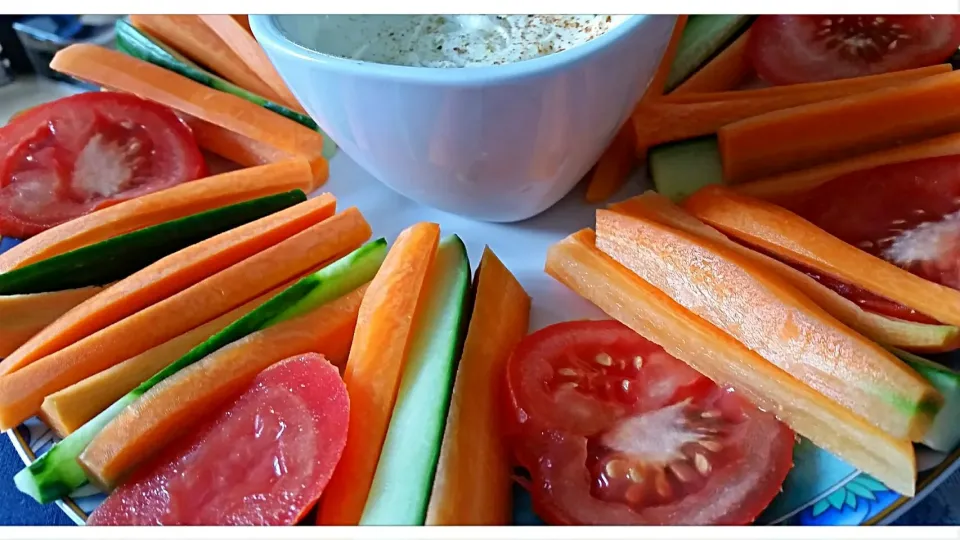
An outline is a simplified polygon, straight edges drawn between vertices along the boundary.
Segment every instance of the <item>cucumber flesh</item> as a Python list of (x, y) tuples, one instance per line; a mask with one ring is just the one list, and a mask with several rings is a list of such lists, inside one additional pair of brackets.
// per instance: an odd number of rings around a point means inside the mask
[(6, 295), (51, 292), (84, 287), (105, 285), (128, 276), (171, 254), (196, 243), (305, 201), (307, 196), (299, 189), (288, 192), (267, 196), (214, 209), (144, 228), (77, 249), (4, 273), (0, 275), (0, 294)]
[(123, 53), (167, 69), (211, 88), (234, 95), (261, 106), (322, 134), (324, 138), (323, 153), (325, 158), (330, 159), (336, 151), (336, 145), (318, 126), (309, 116), (290, 109), (244, 89), (206, 70), (188, 59), (171, 47), (125, 20), (119, 19), (115, 25), (117, 48)]
[(960, 373), (940, 364), (908, 352), (897, 349), (890, 350), (924, 378), (941, 393), (944, 399), (944, 405), (935, 416), (932, 424), (921, 442), (932, 449), (942, 452), (952, 452), (960, 443)]
[(406, 360), (395, 405), (375, 475), (360, 523), (364, 525), (424, 525), (439, 455), (456, 368), (460, 354), (470, 286), (470, 269), (465, 247), (459, 238), (454, 235), (441, 241), (432, 271), (412, 333), (409, 356)]
[(387, 242), (382, 238), (365, 244), (347, 256), (300, 280), (263, 304), (191, 350), (130, 392), (57, 444), (53, 448), (15, 476), (15, 483), (19, 490), (44, 504), (66, 496), (87, 483), (88, 479), (76, 459), (101, 430), (129, 405), (163, 380), (221, 348), (250, 334), (316, 308), (350, 292), (372, 279), (380, 267), (387, 253)]
[(748, 15), (694, 15), (689, 17), (680, 40), (677, 52), (666, 82), (665, 92), (668, 93), (678, 86), (733, 40), (752, 18)]
[(657, 192), (669, 198), (675, 202), (679, 202), (706, 185), (723, 183), (722, 164), (716, 137), (707, 137), (662, 145), (649, 150), (648, 159), (650, 175)]

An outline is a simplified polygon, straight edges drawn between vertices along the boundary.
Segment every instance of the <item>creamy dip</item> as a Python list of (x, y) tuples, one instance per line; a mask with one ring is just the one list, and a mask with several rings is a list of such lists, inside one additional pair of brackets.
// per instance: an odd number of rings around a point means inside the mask
[[(322, 53), (369, 62), (407, 66), (447, 68), (500, 65), (545, 56), (578, 46), (604, 34), (624, 21), (629, 16), (621, 15), (323, 15), (296, 22), (301, 28), (297, 33), (301, 44)], [(304, 24), (309, 24), (309, 32), (304, 32)]]

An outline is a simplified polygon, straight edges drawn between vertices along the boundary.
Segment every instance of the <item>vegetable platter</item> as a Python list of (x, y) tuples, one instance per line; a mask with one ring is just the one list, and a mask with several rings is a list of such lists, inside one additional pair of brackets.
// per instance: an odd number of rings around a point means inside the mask
[[(846, 64), (826, 74), (810, 50), (791, 52), (810, 64), (787, 73), (776, 69), (788, 59), (750, 58), (747, 36), (806, 31), (803, 22), (732, 16), (682, 18), (667, 59), (636, 113), (662, 119), (655, 133), (628, 122), (583, 185), (542, 215), (515, 225), (480, 223), (420, 206), (384, 188), (341, 152), (335, 154), (268, 67), (248, 56), (219, 67), (220, 80), (147, 37), (146, 28), (173, 41), (205, 35), (247, 40), (236, 17), (197, 17), (183, 28), (160, 16), (122, 27), (121, 54), (75, 47), (57, 56), (54, 68), (119, 92), (84, 94), (25, 112), (9, 124), (28, 133), (28, 122), (72, 120), (97, 132), (78, 153), (68, 151), (82, 137), (50, 138), (11, 150), (27, 157), (4, 162), (17, 182), (65, 182), (82, 195), (53, 202), (27, 194), (0, 209), (4, 229), (29, 240), (4, 239), (0, 253), (0, 299), (17, 324), (0, 328), (0, 420), (25, 464), (16, 487), (40, 502), (56, 502), (77, 524), (253, 524), (294, 524), (725, 524), (864, 525), (889, 523), (960, 467), (960, 434), (953, 420), (960, 405), (960, 315), (957, 311), (953, 207), (935, 197), (953, 186), (944, 170), (957, 153), (949, 120), (932, 115), (910, 127), (912, 144), (885, 150), (898, 131), (835, 136), (850, 157), (838, 158), (813, 139), (795, 154), (763, 150), (771, 130), (816, 126), (819, 118), (945, 95), (954, 83), (935, 43), (864, 73)], [(89, 175), (84, 160), (114, 151), (103, 139), (120, 144), (120, 164), (110, 177)], [(138, 131), (110, 115), (132, 109), (141, 125), (167, 126), (166, 136)], [(249, 495), (268, 501), (255, 517), (230, 505)], [(232, 108), (288, 129), (283, 136), (229, 113)], [(918, 226), (907, 234), (891, 200), (907, 206)], [(143, 145), (178, 158), (144, 165)], [(941, 20), (936, 29), (955, 50), (960, 34)], [(224, 100), (212, 111), (191, 100), (205, 93)], [(168, 105), (181, 114), (136, 101), (129, 92)], [(908, 181), (918, 174), (938, 180), (920, 190)], [(92, 120), (63, 105), (82, 102)], [(756, 75), (769, 85), (741, 90)], [(882, 190), (865, 171), (884, 172)], [(631, 173), (639, 156), (650, 170)], [(191, 136), (207, 155), (194, 157)], [(895, 257), (909, 272), (880, 260)], [(863, 202), (853, 214), (843, 200)], [(278, 494), (291, 504), (270, 507)], [(872, 281), (864, 266), (886, 277)], [(866, 24), (887, 28), (881, 16)], [(697, 122), (681, 122), (694, 109)]]

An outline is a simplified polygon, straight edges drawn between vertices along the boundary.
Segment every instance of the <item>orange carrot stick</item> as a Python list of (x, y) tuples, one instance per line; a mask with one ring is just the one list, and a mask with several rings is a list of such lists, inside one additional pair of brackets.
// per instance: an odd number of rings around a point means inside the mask
[(645, 216), (647, 208), (638, 205), (629, 214), (611, 210), (597, 211), (597, 247), (690, 311), (724, 331), (778, 367), (897, 438), (921, 441), (943, 399), (930, 384), (885, 349), (840, 323), (786, 281), (728, 247), (669, 227)]
[(371, 283), (361, 305), (358, 322), (344, 377), (350, 397), (350, 418), (348, 442), (332, 478), (325, 490), (318, 517), (318, 523), (334, 525), (356, 525), (361, 517), (375, 472), (393, 408), (408, 347), (412, 322), (419, 302), (420, 292), (436, 253), (439, 240), (439, 226), (431, 223), (420, 223), (405, 230), (399, 235), (376, 276)]
[(724, 92), (734, 90), (740, 86), (753, 72), (752, 65), (746, 56), (747, 42), (751, 31), (747, 30), (731, 44), (725, 48), (704, 66), (698, 70), (668, 95), (669, 97), (710, 92)]
[(61, 317), (0, 363), (0, 375), (15, 371), (47, 355), (54, 353), (79, 340), (120, 320), (171, 296), (324, 220), (335, 212), (336, 202), (328, 193), (321, 196), (207, 239), (166, 257), (120, 281)]
[(817, 392), (762, 358), (733, 338), (682, 307), (661, 291), (597, 250), (592, 230), (583, 230), (552, 246), (547, 253), (546, 272), (610, 315), (722, 386), (734, 388), (757, 406), (774, 413), (790, 427), (816, 444), (882, 481), (892, 489), (909, 496), (915, 493), (916, 465), (913, 446), (907, 441), (895, 439)]
[(782, 207), (736, 193), (722, 186), (708, 186), (694, 194), (684, 202), (684, 208), (698, 218), (725, 233), (784, 259), (797, 262), (820, 273), (831, 276), (916, 310), (943, 323), (955, 326), (960, 325), (960, 292), (919, 277), (842, 241)]
[(310, 168), (306, 162), (298, 159), (230, 172), (185, 183), (111, 206), (80, 217), (43, 232), (17, 245), (0, 255), (0, 273), (19, 268), (76, 249), (143, 228), (216, 208), (296, 189), (309, 193), (314, 188)]
[(955, 105), (960, 89), (960, 71), (933, 76), (905, 85), (823, 102), (746, 119), (723, 127), (717, 131), (725, 181), (732, 184), (839, 160), (855, 155), (875, 151), (950, 133), (960, 129), (960, 110)]
[(84, 301), (102, 291), (104, 287), (91, 286), (77, 289), (31, 294), (0, 296), (0, 335), (0, 358), (5, 357), (13, 352), (45, 327), (70, 310)]
[(306, 113), (274, 67), (264, 51), (249, 30), (249, 26), (245, 28), (237, 19), (230, 15), (199, 15), (200, 20), (224, 42), (239, 58), (243, 63), (275, 92), (286, 106), (304, 114)]
[(675, 205), (667, 198), (652, 191), (616, 204), (610, 208), (627, 213), (640, 213), (667, 226), (693, 234), (727, 247), (763, 266), (772, 273), (779, 275), (838, 320), (867, 337), (879, 343), (912, 351), (941, 352), (953, 350), (960, 346), (960, 329), (955, 326), (926, 324), (895, 319), (863, 310), (855, 303), (845, 298), (811, 277), (790, 266), (735, 242), (720, 232), (705, 224)]
[(289, 284), (285, 284), (209, 322), (59, 391), (47, 396), (41, 406), (40, 418), (61, 437), (65, 437), (74, 431), (149, 378), (196, 346), (282, 291)]
[[(701, 96), (692, 94), (677, 96), (676, 100), (697, 99), (691, 103), (676, 103), (668, 96), (658, 100), (643, 104), (634, 112), (634, 125), (637, 131), (638, 156), (644, 154), (647, 148), (659, 144), (678, 141), (713, 134), (726, 125), (742, 120), (772, 112), (843, 97), (860, 95), (864, 92), (862, 84), (839, 84), (812, 92), (802, 92), (787, 86), (756, 90), (717, 93), (713, 95), (728, 94), (719, 102), (713, 97), (701, 103)], [(899, 73), (882, 82), (884, 86), (909, 84), (930, 76), (929, 72), (908, 71)], [(750, 97), (749, 92), (768, 92), (760, 97)], [(730, 95), (737, 95), (737, 99), (730, 99)], [(934, 69), (942, 70), (942, 66)]]
[(359, 246), (370, 234), (370, 227), (355, 208), (351, 208), (244, 260), (172, 296), (11, 373), (0, 376), (0, 429), (7, 429), (37, 413), (45, 397), (203, 324), (324, 262), (343, 255)]
[(886, 165), (909, 162), (916, 160), (960, 154), (960, 134), (951, 134), (910, 144), (893, 147), (839, 161), (736, 185), (732, 188), (743, 194), (778, 203), (788, 201), (793, 195), (807, 191), (832, 180), (853, 172), (867, 170)]
[(468, 331), (456, 378), (437, 469), (426, 518), (426, 525), (510, 525), (512, 508), (510, 460), (502, 442), (498, 399), (508, 356), (528, 331), (530, 298), (516, 279), (488, 247), (484, 252), (477, 274), (475, 301)]
[(164, 380), (125, 409), (94, 438), (78, 458), (91, 482), (110, 490), (130, 471), (206, 417), (207, 413), (242, 392), (262, 370), (285, 358), (308, 353), (320, 353), (334, 365), (342, 366), (350, 346), (359, 308), (366, 285), (301, 316), (251, 334), (222, 348)]
[(56, 54), (50, 65), (53, 70), (117, 91), (127, 92), (165, 105), (175, 110), (197, 118), (273, 147), (287, 155), (302, 157), (311, 161), (322, 159), (323, 137), (320, 133), (244, 99), (215, 90), (165, 69), (118, 52), (87, 44), (76, 44), (63, 49)]
[(216, 32), (202, 21), (199, 15), (139, 15), (135, 14), (130, 17), (131, 23), (138, 29), (145, 32), (173, 48), (185, 56), (209, 69), (242, 88), (276, 103), (281, 103), (282, 97), (246, 63), (242, 59), (239, 53)]
[(619, 131), (611, 144), (606, 150), (591, 172), (586, 191), (586, 201), (592, 204), (602, 202), (613, 196), (625, 183), (636, 162), (636, 151), (635, 132), (632, 125), (629, 121)]

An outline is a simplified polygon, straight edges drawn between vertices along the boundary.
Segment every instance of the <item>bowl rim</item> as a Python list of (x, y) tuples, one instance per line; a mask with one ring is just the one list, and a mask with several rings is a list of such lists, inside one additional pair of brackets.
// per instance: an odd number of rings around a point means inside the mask
[(626, 20), (611, 30), (587, 42), (563, 51), (527, 60), (499, 65), (462, 68), (438, 68), (385, 64), (348, 59), (312, 50), (298, 43), (281, 31), (277, 21), (277, 15), (250, 15), (249, 20), (254, 36), (265, 48), (317, 64), (327, 70), (343, 75), (372, 77), (386, 80), (445, 85), (484, 84), (527, 78), (553, 71), (575, 63), (600, 52), (638, 30), (651, 15), (628, 15)]

